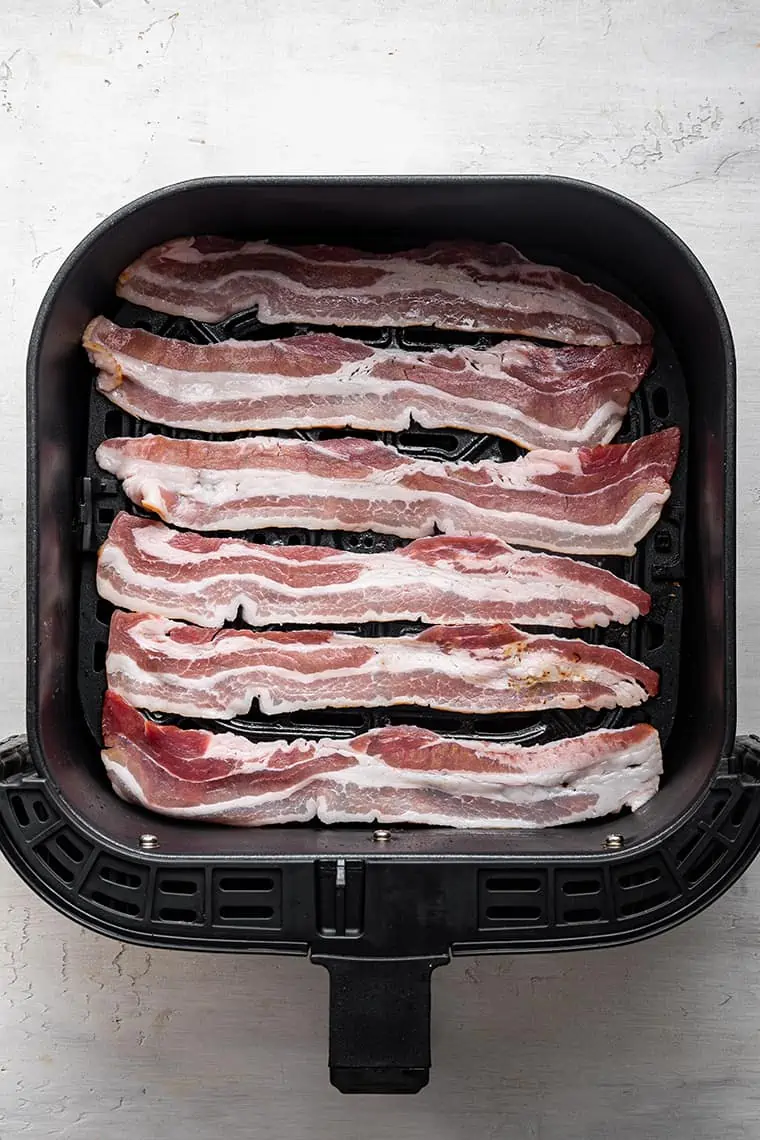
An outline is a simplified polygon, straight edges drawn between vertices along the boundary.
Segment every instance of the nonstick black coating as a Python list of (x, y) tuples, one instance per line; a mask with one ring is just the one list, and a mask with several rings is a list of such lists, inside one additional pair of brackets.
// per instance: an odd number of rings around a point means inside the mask
[[(161, 820), (116, 801), (104, 779), (96, 745), (104, 620), (108, 615), (92, 595), (93, 547), (107, 530), (106, 509), (122, 506), (117, 489), (82, 482), (97, 475), (90, 456), (99, 436), (135, 430), (135, 423), (91, 392), (92, 373), (78, 344), (85, 323), (98, 312), (116, 313), (112, 284), (119, 270), (147, 247), (182, 233), (213, 232), (294, 242), (319, 240), (372, 248), (401, 248), (437, 238), (458, 237), (511, 241), (531, 256), (572, 268), (640, 305), (657, 325), (655, 369), (634, 400), (624, 439), (673, 422), (684, 430), (684, 451), (666, 515), (629, 566), (607, 562), (653, 591), (653, 618), (630, 630), (614, 630), (622, 646), (661, 670), (664, 691), (645, 711), (667, 739), (664, 789), (646, 808), (615, 823), (630, 843), (649, 843), (674, 825), (702, 794), (734, 739), (733, 542), (734, 365), (731, 342), (723, 311), (701, 267), (674, 235), (644, 211), (605, 191), (562, 179), (425, 180), (356, 182), (213, 180), (162, 191), (110, 218), (73, 254), (50, 289), (32, 338), (29, 367), (30, 470), (29, 735), (37, 765), (57, 784), (68, 807), (112, 839), (129, 839), (149, 821), (166, 852), (293, 855), (364, 850), (366, 828), (226, 830)], [(404, 831), (388, 856), (529, 854), (535, 859), (599, 851), (604, 823), (535, 833)], [(599, 721), (589, 713), (526, 719), (517, 730), (543, 738), (580, 731)], [(446, 431), (420, 445), (451, 457), (494, 446), (508, 459), (509, 447)], [(419, 721), (461, 732), (465, 727), (428, 714), (416, 712)], [(276, 732), (303, 732), (306, 724), (276, 725)], [(479, 729), (504, 735), (507, 725), (494, 723)], [(248, 717), (245, 730), (260, 733), (260, 721)], [(334, 723), (331, 730), (358, 731), (359, 725)], [(92, 523), (82, 552), (82, 523)], [(311, 730), (328, 731), (321, 717)]]

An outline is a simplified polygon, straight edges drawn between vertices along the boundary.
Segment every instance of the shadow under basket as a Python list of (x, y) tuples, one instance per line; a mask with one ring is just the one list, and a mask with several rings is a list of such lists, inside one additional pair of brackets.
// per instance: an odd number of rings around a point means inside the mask
[[(309, 955), (330, 972), (330, 1072), (333, 1083), (345, 1092), (415, 1092), (429, 1080), (430, 973), (454, 954), (557, 950), (612, 945), (658, 933), (705, 907), (742, 873), (760, 846), (760, 750), (753, 737), (735, 741), (734, 610), (735, 366), (731, 336), (722, 307), (703, 269), (679, 239), (645, 210), (599, 187), (556, 178), (514, 177), (487, 179), (272, 180), (240, 178), (199, 180), (155, 192), (109, 217), (72, 253), (49, 288), (32, 334), (28, 370), (28, 737), (9, 740), (0, 751), (0, 846), (10, 862), (39, 894), (74, 920), (114, 937), (152, 946)], [(235, 728), (251, 736), (352, 735), (393, 716), (447, 731), (538, 741), (645, 718), (659, 728), (666, 770), (659, 794), (636, 814), (541, 832), (321, 825), (241, 829), (172, 821), (120, 802), (109, 787), (99, 756), (104, 649), (110, 611), (94, 594), (95, 554), (117, 509), (133, 509), (94, 463), (94, 449), (104, 437), (148, 430), (92, 392), (92, 370), (79, 343), (85, 324), (97, 313), (191, 339), (277, 335), (248, 313), (216, 328), (159, 316), (116, 302), (113, 284), (120, 270), (151, 245), (192, 232), (400, 250), (447, 237), (511, 242), (534, 259), (569, 268), (637, 305), (655, 324), (655, 364), (632, 404), (621, 439), (678, 424), (684, 444), (668, 508), (633, 560), (616, 560), (615, 569), (652, 592), (652, 615), (631, 627), (588, 634), (624, 649), (660, 672), (661, 694), (641, 711), (482, 719), (475, 723), (420, 710), (368, 710), (295, 716), (276, 723), (253, 713)], [(512, 444), (459, 432), (415, 431), (384, 437), (409, 453), (441, 458), (513, 458)], [(372, 343), (451, 344), (467, 338), (388, 329), (352, 331)], [(256, 535), (258, 540), (373, 544), (373, 536), (317, 536), (298, 531)]]

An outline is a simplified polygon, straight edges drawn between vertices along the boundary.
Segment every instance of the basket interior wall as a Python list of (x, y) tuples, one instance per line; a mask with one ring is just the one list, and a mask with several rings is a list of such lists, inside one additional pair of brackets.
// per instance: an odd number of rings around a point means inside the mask
[[(533, 256), (567, 266), (641, 304), (657, 324), (654, 368), (631, 407), (623, 439), (676, 422), (684, 432), (684, 451), (666, 514), (634, 559), (606, 563), (653, 592), (652, 620), (602, 635), (661, 671), (664, 690), (645, 713), (664, 735), (667, 777), (664, 788), (645, 810), (620, 822), (632, 837), (650, 837), (674, 821), (705, 786), (733, 733), (732, 505), (727, 440), (732, 448), (732, 396), (724, 330), (695, 264), (648, 216), (600, 192), (555, 180), (508, 180), (485, 183), (307, 184), (219, 183), (179, 190), (125, 212), (65, 266), (31, 346), (30, 370), (30, 739), (72, 808), (115, 839), (144, 829), (145, 815), (116, 801), (105, 783), (97, 752), (97, 711), (103, 683), (100, 654), (108, 612), (93, 596), (94, 549), (106, 534), (110, 512), (125, 505), (117, 486), (98, 480), (91, 451), (102, 436), (146, 430), (91, 392), (92, 373), (77, 342), (86, 321), (101, 310), (135, 323), (146, 315), (114, 306), (113, 281), (119, 270), (146, 247), (179, 233), (212, 232), (279, 238), (290, 242), (319, 239), (387, 249), (455, 235), (511, 241)], [(151, 830), (162, 829), (169, 850), (290, 853), (364, 848), (367, 828), (234, 830), (181, 825), (151, 817)], [(599, 824), (539, 833), (405, 832), (395, 851), (558, 854), (598, 849)], [(475, 726), (418, 710), (412, 718), (448, 730), (545, 739), (599, 725), (626, 723), (632, 714), (553, 714), (545, 718), (484, 718)], [(416, 454), (438, 454), (449, 458), (514, 457), (513, 446), (459, 432), (415, 433), (390, 440)], [(376, 710), (368, 714), (294, 717), (276, 733), (354, 732), (395, 714)], [(220, 335), (263, 335), (254, 320), (226, 329), (173, 328), (171, 319), (161, 318), (160, 331), (204, 340)], [(298, 535), (298, 541), (365, 542), (355, 536)], [(241, 727), (253, 734), (271, 729), (252, 718)], [(79, 503), (83, 475), (91, 478), (89, 502)], [(406, 344), (429, 340), (429, 335), (406, 331)], [(82, 550), (82, 522), (93, 523)], [(394, 332), (359, 334), (387, 341)]]

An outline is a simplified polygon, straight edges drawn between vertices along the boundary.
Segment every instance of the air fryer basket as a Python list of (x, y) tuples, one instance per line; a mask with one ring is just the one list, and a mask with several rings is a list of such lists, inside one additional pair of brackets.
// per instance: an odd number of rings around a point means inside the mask
[[(744, 870), (759, 846), (758, 750), (751, 738), (734, 743), (734, 357), (725, 315), (705, 273), (685, 246), (649, 213), (610, 192), (568, 179), (518, 178), (325, 180), (212, 179), (156, 191), (107, 219), (72, 254), (48, 290), (32, 335), (29, 359), (28, 743), (16, 738), (0, 754), (0, 843), (7, 857), (40, 894), (77, 920), (119, 938), (171, 947), (309, 954), (331, 973), (330, 1060), (332, 1081), (346, 1091), (416, 1091), (428, 1076), (430, 972), (452, 954), (602, 946), (657, 933), (705, 906)], [(98, 755), (104, 647), (110, 610), (94, 593), (94, 555), (117, 509), (130, 509), (117, 484), (96, 467), (92, 452), (103, 437), (147, 430), (92, 391), (91, 371), (78, 342), (85, 323), (98, 312), (191, 339), (269, 335), (250, 313), (215, 328), (147, 313), (114, 300), (117, 273), (144, 249), (175, 235), (207, 232), (298, 242), (328, 241), (368, 248), (399, 248), (449, 236), (511, 241), (530, 255), (575, 270), (639, 305), (656, 324), (655, 363), (623, 426), (623, 439), (675, 423), (683, 432), (682, 454), (666, 513), (633, 559), (614, 566), (653, 593), (650, 618), (601, 635), (661, 671), (662, 694), (642, 711), (481, 719), (475, 723), (418, 710), (309, 714), (273, 724), (253, 714), (234, 727), (251, 735), (352, 734), (392, 716), (454, 731), (543, 740), (644, 716), (662, 733), (666, 774), (660, 793), (638, 813), (606, 821), (540, 832), (313, 826), (231, 830), (164, 819), (118, 801), (107, 784)], [(408, 452), (448, 458), (513, 457), (511, 445), (461, 432), (415, 432), (388, 438)], [(296, 540), (372, 546), (374, 537), (296, 533)], [(450, 343), (454, 338), (408, 329), (404, 344)], [(356, 330), (365, 339), (389, 344), (394, 330)], [(287, 541), (288, 533), (270, 532), (264, 541)]]

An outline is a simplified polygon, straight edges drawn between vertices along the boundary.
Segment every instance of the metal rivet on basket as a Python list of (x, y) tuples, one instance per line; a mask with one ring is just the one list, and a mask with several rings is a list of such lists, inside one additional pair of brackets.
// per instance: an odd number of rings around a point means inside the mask
[(376, 842), (388, 842), (391, 838), (391, 831), (384, 829), (378, 829), (373, 832), (373, 840)]
[(143, 849), (147, 850), (157, 848), (159, 845), (159, 840), (156, 835), (148, 833), (144, 833), (139, 836), (139, 846)]
[(612, 849), (616, 850), (624, 847), (625, 843), (624, 837), (619, 834), (610, 834), (605, 838), (604, 847), (608, 849)]

